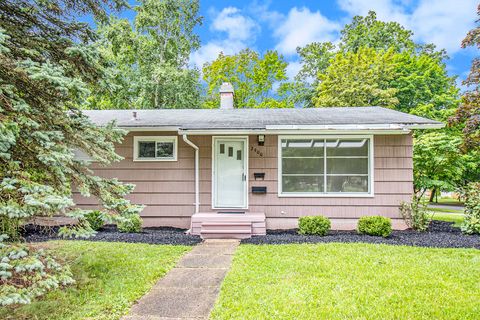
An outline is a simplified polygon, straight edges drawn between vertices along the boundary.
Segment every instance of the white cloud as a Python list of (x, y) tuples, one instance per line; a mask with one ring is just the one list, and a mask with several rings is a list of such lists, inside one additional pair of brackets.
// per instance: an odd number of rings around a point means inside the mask
[(446, 49), (448, 53), (453, 54), (461, 49), (460, 44), (467, 32), (474, 26), (474, 22), (476, 18), (476, 12), (477, 0), (462, 0), (458, 1), (446, 0), (420, 0), (415, 7), (411, 8), (411, 2), (396, 2), (392, 0), (338, 0), (341, 9), (352, 15), (366, 15), (369, 10), (374, 10), (380, 20), (387, 21), (394, 21), (398, 22), (407, 28), (413, 31), (415, 40), (425, 43), (434, 43), (440, 49)]
[(325, 17), (318, 11), (313, 12), (304, 7), (300, 8), (295, 7), (290, 10), (288, 14), (279, 24), (275, 29), (274, 35), (279, 41), (276, 46), (276, 49), (281, 53), (287, 55), (295, 54), (296, 50), (296, 47), (305, 45), (312, 42), (317, 41), (321, 42), (326, 41), (334, 41), (337, 37), (341, 27), (339, 23), (332, 21)]
[(213, 39), (204, 45), (190, 56), (190, 64), (196, 66), (201, 69), (204, 63), (216, 59), (220, 52), (227, 54), (234, 54), (247, 47), (255, 41), (256, 36), (260, 30), (260, 26), (251, 18), (242, 14), (240, 9), (233, 7), (227, 7), (219, 12), (213, 11), (214, 16), (210, 26), (210, 30), (215, 33)]
[(226, 7), (216, 16), (211, 25), (211, 31), (217, 31), (226, 32), (229, 39), (234, 40), (238, 40), (242, 41), (249, 40), (252, 36), (255, 37), (255, 31), (259, 29), (259, 25), (255, 21), (250, 18), (246, 16), (242, 15), (240, 9), (233, 7)]

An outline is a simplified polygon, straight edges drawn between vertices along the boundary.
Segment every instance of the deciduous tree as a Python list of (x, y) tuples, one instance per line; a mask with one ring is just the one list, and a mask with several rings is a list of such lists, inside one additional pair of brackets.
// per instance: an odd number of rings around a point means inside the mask
[(326, 71), (318, 73), (319, 84), (316, 90), (316, 96), (313, 100), (316, 107), (369, 106), (381, 106), (391, 108), (395, 108), (399, 102), (396, 96), (398, 89), (391, 87), (390, 84), (394, 79), (395, 75), (395, 66), (393, 62), (394, 51), (390, 49), (386, 51), (379, 51), (369, 48), (362, 48), (355, 52), (337, 53), (325, 70)]
[[(462, 102), (459, 107), (455, 116), (450, 120), (454, 124), (459, 124), (463, 125), (464, 145), (464, 150), (476, 150), (480, 149), (480, 75), (480, 58), (477, 57), (473, 59), (469, 75), (463, 83), (464, 85), (468, 86), (469, 90), (465, 92), (462, 98)], [(476, 20), (477, 26), (473, 29), (469, 31), (462, 43), (463, 48), (476, 46), (477, 49), (480, 48), (480, 19)], [(480, 4), (477, 9), (477, 15), (480, 15)]]
[(133, 8), (136, 14), (132, 24), (129, 20), (112, 17), (108, 23), (100, 25), (99, 31), (100, 37), (98, 43), (103, 54), (111, 62), (110, 75), (107, 87), (100, 87), (90, 99), (90, 108), (191, 108), (200, 107), (200, 95), (201, 91), (198, 70), (189, 68), (188, 63), (190, 54), (200, 46), (199, 36), (194, 33), (194, 28), (201, 24), (202, 18), (198, 15), (199, 5), (198, 0), (142, 0)]
[[(222, 53), (213, 61), (204, 65), (203, 70), (203, 77), (207, 84), (208, 88), (208, 96), (205, 103), (205, 107), (210, 108), (215, 108), (219, 106), (219, 96), (218, 92), (220, 85), (224, 82), (229, 82), (233, 85), (235, 92), (234, 100), (236, 108), (276, 108), (293, 107), (293, 103), (287, 99), (282, 99), (287, 93), (287, 82), (286, 69), (287, 65), (282, 56), (275, 51), (269, 51), (265, 53), (263, 57), (256, 52), (249, 49), (245, 49), (234, 55), (226, 55)], [(279, 87), (275, 92), (274, 88), (275, 86)]]

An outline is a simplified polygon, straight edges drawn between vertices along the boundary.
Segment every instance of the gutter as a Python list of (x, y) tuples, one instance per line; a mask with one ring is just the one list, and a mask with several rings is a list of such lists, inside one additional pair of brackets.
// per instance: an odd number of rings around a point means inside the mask
[(184, 142), (185, 142), (192, 147), (195, 151), (195, 163), (194, 167), (195, 175), (195, 204), (194, 202), (195, 208), (195, 213), (199, 213), (199, 207), (200, 203), (199, 198), (199, 147), (195, 145), (192, 141), (188, 140), (188, 137), (186, 133), (183, 133), (182, 137)]

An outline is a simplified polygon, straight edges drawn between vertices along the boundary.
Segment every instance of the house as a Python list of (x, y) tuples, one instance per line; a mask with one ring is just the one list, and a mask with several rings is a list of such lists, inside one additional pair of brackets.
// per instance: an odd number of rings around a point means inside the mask
[[(413, 189), (412, 130), (442, 128), (442, 123), (380, 107), (361, 107), (286, 109), (233, 109), (233, 87), (224, 83), (221, 94), (221, 105), (219, 109), (110, 110), (86, 111), (87, 115), (98, 125), (104, 125), (114, 119), (120, 127), (128, 130), (128, 134), (116, 150), (125, 159), (106, 168), (92, 165), (97, 174), (135, 184), (136, 188), (129, 198), (135, 203), (147, 205), (141, 215), (145, 226), (168, 226), (189, 228), (191, 233), (209, 237), (235, 236), (247, 237), (253, 234), (264, 234), (266, 229), (283, 229), (297, 227), (298, 217), (306, 215), (324, 215), (330, 218), (334, 229), (354, 229), (358, 218), (367, 215), (381, 215), (391, 218), (394, 229), (406, 228), (398, 209), (401, 202), (411, 200)], [(77, 194), (75, 198), (77, 204), (86, 208), (95, 207), (95, 199), (84, 198)]]

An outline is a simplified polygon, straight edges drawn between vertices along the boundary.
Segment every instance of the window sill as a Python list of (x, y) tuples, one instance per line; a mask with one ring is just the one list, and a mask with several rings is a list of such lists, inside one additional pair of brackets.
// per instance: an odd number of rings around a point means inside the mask
[(133, 162), (160, 162), (177, 161), (177, 159), (133, 159)]
[(279, 193), (278, 196), (280, 198), (284, 197), (286, 198), (290, 197), (291, 198), (303, 198), (301, 197), (308, 198), (344, 198), (348, 197), (357, 198), (374, 198), (375, 195), (372, 193), (318, 193)]

